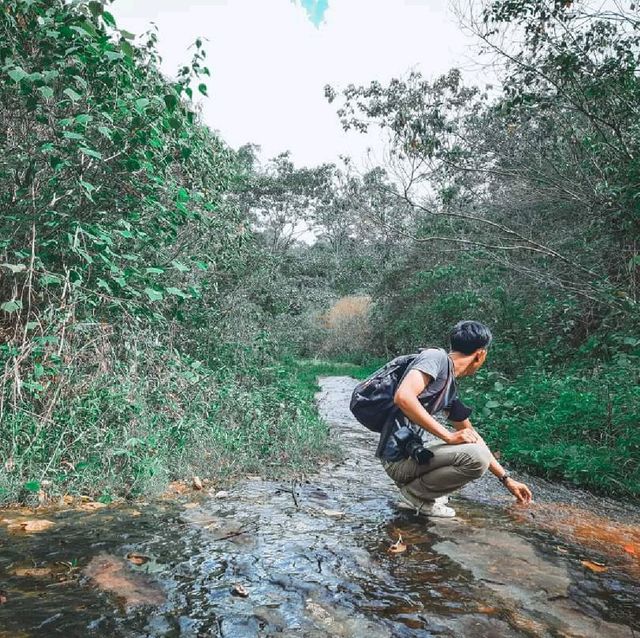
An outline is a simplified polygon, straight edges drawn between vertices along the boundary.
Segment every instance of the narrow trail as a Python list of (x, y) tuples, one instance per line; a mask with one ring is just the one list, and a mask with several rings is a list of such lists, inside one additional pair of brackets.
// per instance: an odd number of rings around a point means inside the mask
[[(135, 507), (108, 508), (90, 514), (70, 511), (48, 516), (54, 526), (39, 534), (15, 534), (0, 526), (0, 589), (5, 589), (6, 603), (0, 606), (0, 637), (74, 636), (147, 637), (208, 637), (241, 638), (279, 636), (314, 638), (493, 637), (588, 637), (611, 638), (640, 636), (640, 512), (637, 508), (529, 477), (537, 503), (522, 509), (492, 476), (467, 486), (453, 501), (459, 516), (453, 520), (431, 521), (396, 506), (396, 490), (373, 456), (373, 436), (352, 420), (347, 405), (354, 381), (346, 377), (323, 378), (319, 407), (345, 451), (343, 462), (323, 466), (305, 482), (290, 484), (249, 477), (225, 494), (205, 494), (193, 503), (158, 502)], [(388, 550), (401, 534), (408, 548), (396, 555)]]

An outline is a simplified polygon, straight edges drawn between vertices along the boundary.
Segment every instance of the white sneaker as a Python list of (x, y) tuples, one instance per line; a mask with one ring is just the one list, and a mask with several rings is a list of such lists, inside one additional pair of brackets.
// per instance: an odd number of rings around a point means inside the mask
[(433, 502), (428, 501), (424, 501), (412, 495), (405, 486), (399, 489), (404, 502), (399, 503), (399, 506), (408, 509), (415, 510), (416, 514), (422, 514), (427, 516), (445, 518), (450, 518), (455, 517), (456, 513), (454, 509), (446, 505), (448, 498), (447, 496), (439, 497)]
[(442, 503), (435, 501), (429, 512), (423, 512), (427, 515), (433, 517), (448, 518), (452, 518), (456, 516), (456, 513), (454, 509)]

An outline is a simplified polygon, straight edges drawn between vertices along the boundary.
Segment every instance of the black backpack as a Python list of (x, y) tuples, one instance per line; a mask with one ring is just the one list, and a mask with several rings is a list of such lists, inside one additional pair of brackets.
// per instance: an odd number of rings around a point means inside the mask
[(385, 425), (397, 412), (397, 408), (394, 403), (394, 395), (405, 373), (416, 358), (417, 354), (410, 354), (397, 357), (375, 372), (368, 378), (357, 385), (353, 391), (350, 403), (350, 410), (358, 421), (368, 429), (377, 433), (381, 433)]
[[(414, 353), (397, 357), (375, 372), (367, 379), (361, 382), (354, 388), (350, 403), (350, 410), (358, 421), (368, 429), (377, 433), (382, 433), (386, 425), (402, 414), (394, 402), (394, 396), (404, 376), (419, 353)], [(450, 372), (449, 376), (441, 391), (421, 402), (428, 413), (434, 413), (440, 408), (451, 383), (456, 383)], [(461, 403), (457, 398), (452, 405), (455, 420), (467, 418), (472, 411)]]

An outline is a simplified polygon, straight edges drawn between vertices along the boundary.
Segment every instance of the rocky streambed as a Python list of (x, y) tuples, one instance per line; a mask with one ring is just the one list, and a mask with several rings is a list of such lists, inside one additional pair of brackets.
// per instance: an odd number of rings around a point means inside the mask
[(48, 513), (42, 529), (26, 530), (19, 513), (5, 512), (0, 539), (0, 637), (66, 636), (153, 637), (210, 637), (296, 636), (312, 638), (353, 638), (446, 636), (457, 637), (630, 637), (640, 635), (640, 512), (636, 507), (525, 476), (534, 491), (535, 503), (527, 508), (518, 505), (491, 475), (466, 487), (452, 502), (459, 516), (450, 520), (429, 520), (397, 507), (395, 489), (373, 456), (373, 436), (352, 420), (347, 407), (354, 381), (346, 377), (323, 378), (319, 407), (346, 452), (341, 463), (322, 466), (304, 481), (283, 484), (249, 477), (224, 493), (201, 493), (196, 499), (162, 501), (83, 512), (72, 510)]

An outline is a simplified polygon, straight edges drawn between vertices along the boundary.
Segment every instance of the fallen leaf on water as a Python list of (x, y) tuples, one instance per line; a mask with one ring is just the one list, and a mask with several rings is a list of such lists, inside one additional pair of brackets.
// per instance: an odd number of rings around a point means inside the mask
[(388, 551), (395, 554), (404, 552), (408, 549), (405, 543), (404, 543), (401, 534), (398, 539), (394, 544), (390, 546)]
[(30, 567), (28, 568), (15, 568), (12, 573), (16, 576), (21, 577), (40, 578), (50, 576), (52, 575), (52, 567)]
[(127, 558), (132, 564), (137, 565), (142, 565), (149, 561), (149, 557), (135, 553), (127, 553)]
[(325, 509), (321, 509), (322, 513), (327, 516), (335, 518), (340, 518), (344, 516), (345, 514), (344, 512), (337, 510)]
[(249, 593), (245, 587), (243, 585), (239, 584), (235, 584), (232, 588), (231, 593), (236, 596), (238, 596), (244, 598), (248, 597)]
[(488, 614), (492, 614), (497, 613), (498, 609), (495, 607), (490, 606), (478, 605), (478, 607), (477, 611), (480, 613)]
[(599, 563), (594, 561), (586, 560), (581, 560), (582, 565), (594, 572), (599, 573), (605, 572), (609, 569), (603, 563)]
[(202, 481), (198, 476), (194, 476), (192, 480), (192, 485), (195, 490), (201, 490), (203, 489), (203, 485)]
[(106, 503), (97, 502), (99, 501), (90, 501), (86, 502), (83, 502), (79, 507), (80, 510), (87, 511), (93, 511), (107, 507)]
[(14, 521), (9, 524), (8, 529), (14, 531), (23, 531), (27, 533), (34, 533), (44, 531), (48, 529), (54, 525), (54, 522), (43, 519), (34, 519), (32, 520)]
[(625, 545), (623, 548), (625, 552), (626, 552), (630, 554), (635, 555), (637, 554), (636, 549), (633, 545)]

